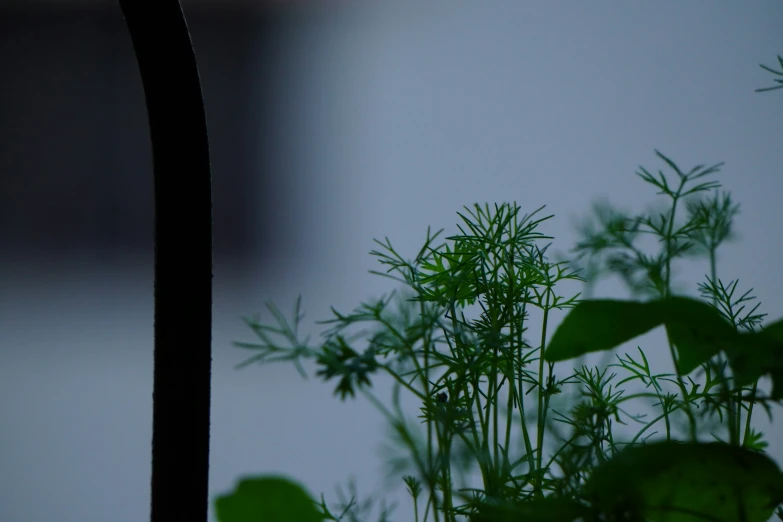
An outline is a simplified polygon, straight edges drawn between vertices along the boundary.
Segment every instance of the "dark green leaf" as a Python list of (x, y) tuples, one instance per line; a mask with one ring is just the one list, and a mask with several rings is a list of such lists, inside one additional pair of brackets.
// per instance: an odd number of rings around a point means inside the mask
[(741, 520), (749, 522), (765, 522), (773, 513), (775, 508), (783, 499), (783, 475), (773, 460), (758, 452), (721, 443), (689, 443), (663, 442), (628, 448), (597, 468), (584, 486), (584, 493), (597, 509), (607, 515), (629, 513), (638, 520), (651, 519), (661, 522), (694, 522), (708, 520), (720, 522), (735, 522)]
[(217, 498), (215, 502), (216, 517), (219, 522), (319, 522), (323, 520), (322, 515), (318, 512), (312, 499), (302, 486), (288, 479), (271, 476), (244, 478), (239, 483), (234, 492)]
[(595, 300), (583, 301), (575, 306), (556, 330), (545, 353), (545, 359), (554, 362), (576, 357), (592, 352), (612, 349), (661, 325), (666, 325), (670, 337), (678, 350), (681, 375), (689, 373), (725, 347), (735, 342), (738, 335), (713, 307), (701, 301), (683, 297), (670, 297), (665, 299), (647, 302), (612, 300)]
[(746, 333), (739, 335), (738, 341), (726, 349), (729, 360), (737, 385), (742, 386), (752, 383), (762, 376), (768, 374), (772, 377), (773, 387), (771, 394), (772, 399), (783, 399), (783, 320), (780, 320), (758, 332)]
[(688, 374), (715, 355), (721, 350), (735, 343), (739, 335), (734, 328), (722, 317), (717, 309), (702, 301), (681, 297), (672, 297), (665, 300), (656, 302), (662, 322), (666, 325), (670, 340), (676, 346), (679, 359), (679, 372), (683, 375)]
[(585, 300), (577, 304), (570, 312), (556, 330), (545, 353), (545, 359), (552, 362), (575, 358), (590, 352), (608, 350), (647, 332), (662, 323), (662, 319), (648, 303), (617, 300)]
[(765, 327), (763, 331), (765, 334), (774, 338), (783, 343), (783, 319), (781, 319)]

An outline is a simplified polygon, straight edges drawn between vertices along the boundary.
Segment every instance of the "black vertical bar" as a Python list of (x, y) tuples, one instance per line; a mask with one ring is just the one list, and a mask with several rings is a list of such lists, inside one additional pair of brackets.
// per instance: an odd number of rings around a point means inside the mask
[(155, 205), (155, 321), (151, 503), (151, 522), (206, 522), (208, 499), (211, 347), (212, 251), (211, 181), (207, 130), (200, 79), (187, 25), (178, 0), (119, 0), (133, 43), (145, 91), (153, 154)]

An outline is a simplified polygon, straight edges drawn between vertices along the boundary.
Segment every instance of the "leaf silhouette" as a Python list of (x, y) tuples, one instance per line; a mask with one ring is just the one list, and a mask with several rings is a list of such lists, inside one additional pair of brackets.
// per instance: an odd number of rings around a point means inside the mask
[(783, 499), (783, 475), (775, 462), (763, 454), (747, 449), (720, 443), (695, 443), (662, 442), (627, 448), (597, 468), (584, 486), (584, 495), (605, 515), (625, 513), (638, 520), (651, 519), (660, 522), (700, 522), (706, 520), (718, 522), (765, 522), (773, 513), (775, 508)]
[(661, 325), (665, 325), (672, 341), (678, 349), (680, 370), (683, 375), (689, 373), (722, 349), (735, 344), (739, 334), (720, 315), (713, 307), (701, 301), (679, 296), (646, 302), (615, 300), (588, 300), (578, 303), (570, 312), (555, 332), (545, 353), (545, 359), (554, 362), (581, 356), (587, 353), (612, 349)]
[(219, 522), (321, 522), (322, 516), (315, 507), (315, 503), (302, 486), (286, 478), (273, 476), (246, 477), (239, 482), (234, 492), (217, 498), (215, 502), (216, 517)]

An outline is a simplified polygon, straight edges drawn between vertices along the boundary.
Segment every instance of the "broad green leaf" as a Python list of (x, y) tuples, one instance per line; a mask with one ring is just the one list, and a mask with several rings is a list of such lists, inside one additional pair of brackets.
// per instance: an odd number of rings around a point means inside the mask
[(614, 300), (585, 300), (575, 306), (556, 330), (545, 353), (545, 359), (554, 362), (581, 356), (587, 353), (612, 349), (661, 325), (665, 325), (672, 341), (677, 348), (679, 356), (680, 371), (683, 375), (689, 373), (722, 349), (736, 342), (738, 335), (713, 307), (701, 301), (684, 297), (670, 297), (665, 299), (645, 302)]
[[(765, 328), (758, 335), (769, 336), (776, 342), (768, 348), (767, 357), (769, 357), (767, 366), (764, 368), (765, 372), (770, 374), (773, 384), (771, 395), (772, 399), (778, 400), (783, 399), (783, 318)], [(757, 375), (753, 380), (758, 377)]]
[(274, 476), (247, 477), (240, 481), (234, 492), (217, 498), (215, 502), (216, 517), (219, 522), (320, 522), (324, 519), (316, 508), (313, 500), (301, 485), (288, 479)]
[(783, 342), (783, 319), (781, 319), (767, 326), (762, 330), (764, 334), (771, 336), (779, 341)]
[(654, 302), (649, 304), (658, 308), (662, 321), (666, 326), (671, 342), (676, 346), (679, 359), (679, 370), (682, 375), (688, 374), (722, 350), (734, 344), (739, 336), (734, 327), (729, 324), (715, 308), (705, 302), (693, 299), (681, 297), (673, 297)]
[(742, 386), (752, 383), (760, 377), (767, 374), (771, 376), (773, 383), (771, 398), (776, 399), (783, 399), (783, 320), (779, 320), (758, 332), (740, 334), (736, 343), (726, 349), (729, 360), (737, 385)]
[(692, 443), (662, 442), (628, 448), (597, 468), (584, 486), (584, 494), (596, 509), (608, 516), (626, 513), (631, 515), (630, 520), (654, 520), (658, 522), (702, 522), (706, 520), (721, 522), (764, 522), (769, 519), (777, 505), (783, 501), (783, 475), (775, 462), (763, 454), (750, 450), (721, 443)]
[(575, 358), (590, 352), (609, 350), (649, 331), (662, 323), (662, 319), (654, 306), (647, 303), (617, 300), (586, 300), (578, 303), (568, 314), (556, 330), (545, 353), (545, 360), (553, 362)]

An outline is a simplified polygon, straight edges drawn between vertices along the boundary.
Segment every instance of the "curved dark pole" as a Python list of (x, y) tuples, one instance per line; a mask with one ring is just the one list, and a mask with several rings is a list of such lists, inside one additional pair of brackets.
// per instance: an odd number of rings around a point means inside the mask
[(208, 497), (211, 349), (212, 254), (211, 179), (207, 131), (202, 92), (196, 61), (184, 15), (178, 0), (119, 0), (133, 43), (145, 92), (153, 153), (155, 209), (155, 325), (151, 501), (151, 522), (203, 522), (207, 521)]

